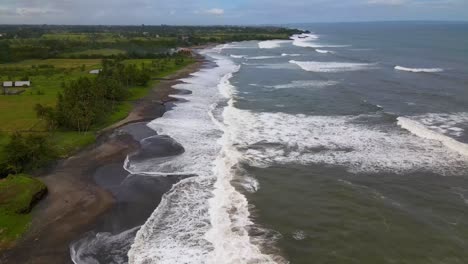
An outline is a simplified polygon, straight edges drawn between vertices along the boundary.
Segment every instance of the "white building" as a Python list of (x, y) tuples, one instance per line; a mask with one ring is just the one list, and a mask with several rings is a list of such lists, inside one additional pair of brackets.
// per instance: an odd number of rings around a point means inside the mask
[(94, 69), (96, 70), (92, 70), (88, 73), (93, 74), (98, 74), (103, 70), (101, 69)]
[(25, 86), (29, 87), (31, 86), (31, 82), (29, 81), (15, 81), (14, 86), (17, 87), (25, 87)]
[(11, 81), (7, 81), (3, 82), (3, 87), (13, 87), (13, 82)]

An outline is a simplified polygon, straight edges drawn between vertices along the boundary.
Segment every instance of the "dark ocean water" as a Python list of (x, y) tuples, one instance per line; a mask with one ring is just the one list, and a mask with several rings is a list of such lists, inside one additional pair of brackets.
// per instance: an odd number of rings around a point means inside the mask
[[(211, 63), (175, 87), (192, 92), (175, 95), (182, 100), (162, 117), (147, 124), (165, 140), (164, 151), (152, 151), (150, 143), (144, 153), (129, 156), (124, 167), (129, 174), (158, 179), (170, 175), (188, 175), (172, 186), (145, 224), (111, 236), (96, 235), (97, 239), (77, 244), (74, 260), (78, 263), (98, 263), (87, 248), (110, 248), (99, 255), (121, 254), (121, 263), (267, 263), (395, 264), (463, 264), (468, 263), (468, 77), (468, 24), (444, 23), (359, 23), (339, 24), (297, 25), (312, 32), (294, 37), (290, 40), (232, 43), (201, 51)], [(120, 249), (101, 245), (123, 245)]]
[(268, 249), (274, 244), (285, 259), (293, 263), (468, 263), (468, 172), (467, 168), (468, 116), (468, 24), (399, 23), (334, 24), (301, 25), (300, 28), (310, 30), (312, 35), (297, 38), (295, 45), (289, 42), (264, 42), (265, 49), (259, 49), (257, 43), (243, 43), (222, 52), (235, 55), (235, 61), (243, 66), (231, 81), (238, 91), (235, 106), (246, 111), (239, 122), (243, 131), (239, 141), (246, 156), (239, 179), (247, 175), (258, 181), (258, 190), (245, 194), (252, 206), (252, 217), (257, 225), (270, 231), (270, 239), (277, 242), (264, 244)]

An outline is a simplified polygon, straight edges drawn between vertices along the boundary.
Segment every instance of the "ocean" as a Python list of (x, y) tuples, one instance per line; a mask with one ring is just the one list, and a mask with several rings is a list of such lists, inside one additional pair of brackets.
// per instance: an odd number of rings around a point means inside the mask
[[(293, 36), (288, 40), (256, 41), (231, 43), (200, 51), (211, 62), (175, 87), (181, 91), (173, 97), (180, 99), (172, 109), (147, 125), (164, 137), (165, 147), (172, 155), (130, 155), (124, 165), (129, 174), (155, 178), (181, 176), (163, 198), (144, 225), (110, 237), (105, 243), (126, 240), (124, 253), (112, 248), (106, 254), (125, 254), (113, 260), (119, 263), (355, 263), (468, 264), (468, 103), (468, 23), (395, 22), (389, 23), (306, 24), (294, 26), (311, 32)], [(71, 247), (74, 263), (100, 263), (89, 258), (76, 257), (79, 249)]]

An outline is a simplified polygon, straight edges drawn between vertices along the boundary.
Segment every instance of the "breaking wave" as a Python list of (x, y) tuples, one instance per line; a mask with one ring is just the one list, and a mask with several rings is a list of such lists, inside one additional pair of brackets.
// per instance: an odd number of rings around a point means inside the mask
[(282, 57), (289, 56), (294, 57), (303, 56), (300, 54), (292, 54), (282, 53), (281, 55)]
[(363, 172), (368, 173), (383, 172), (404, 173), (418, 170), (435, 171), (445, 175), (450, 174), (458, 174), (468, 167), (468, 159), (436, 141), (404, 133), (396, 125), (390, 129), (377, 126), (366, 126), (356, 121), (361, 117), (343, 116), (317, 116), (295, 115), (280, 113), (256, 113), (244, 110), (231, 109), (231, 118), (236, 124), (233, 128), (235, 137), (236, 146), (243, 151), (245, 161), (253, 166), (263, 167), (275, 164), (326, 164), (347, 167), (350, 172), (356, 173)]
[(234, 58), (239, 59), (247, 57), (246, 55), (237, 55), (231, 54), (230, 57)]
[(258, 43), (259, 48), (262, 49), (269, 49), (278, 48), (282, 45), (280, 44), (289, 43), (292, 41), (286, 40), (269, 40), (267, 41), (263, 41)]
[(302, 33), (304, 34), (294, 35), (290, 38), (293, 40), (293, 45), (300, 47), (309, 48), (318, 48), (333, 47), (338, 48), (345, 47), (349, 47), (349, 45), (339, 45), (319, 44), (313, 42), (319, 40), (319, 36), (315, 34), (307, 33)]
[(285, 84), (281, 84), (272, 86), (265, 86), (269, 88), (279, 89), (300, 88), (323, 88), (329, 86), (337, 85), (340, 82), (332, 81), (327, 81), (309, 80), (307, 80), (302, 81), (293, 81), (289, 83)]
[(333, 53), (333, 52), (327, 50), (317, 49), (316, 48), (316, 52), (324, 54)]
[(306, 71), (317, 72), (334, 72), (355, 71), (366, 70), (374, 68), (376, 64), (362, 63), (357, 63), (335, 62), (328, 62), (306, 61), (298, 61), (292, 60), (288, 62), (294, 64), (295, 64), (302, 68), (302, 69)]
[(266, 59), (281, 58), (281, 56), (255, 56), (253, 57), (247, 57), (248, 60), (261, 60)]
[(430, 113), (416, 116), (412, 116), (411, 119), (415, 120), (421, 123), (428, 128), (438, 133), (450, 136), (451, 137), (460, 137), (464, 135), (465, 131), (468, 127), (468, 112), (460, 112), (458, 113)]
[(463, 155), (468, 157), (468, 144), (463, 143), (458, 141), (454, 139), (429, 129), (422, 124), (418, 122), (408, 118), (404, 117), (398, 117), (398, 125), (414, 134), (419, 137), (436, 141), (440, 142), (444, 145), (452, 150), (457, 152)]
[(394, 69), (396, 70), (409, 72), (420, 73), (435, 73), (442, 72), (445, 70), (441, 68), (411, 68), (400, 66), (395, 66)]
[[(248, 201), (230, 183), (234, 175), (234, 168), (240, 157), (231, 144), (232, 136), (226, 115), (233, 106), (232, 98), (234, 90), (229, 81), (233, 73), (239, 70), (239, 67), (225, 57), (207, 50), (204, 54), (216, 61), (217, 67), (210, 69), (204, 69), (183, 80), (176, 88), (192, 90), (192, 94), (176, 96), (189, 101), (177, 105), (162, 117), (148, 124), (161, 135), (168, 135), (181, 144), (186, 151), (175, 157), (136, 161), (129, 158), (125, 168), (132, 172), (144, 173), (148, 175), (162, 175), (170, 173), (184, 174), (189, 173), (197, 175), (185, 179), (174, 185), (172, 189), (163, 196), (161, 203), (138, 232), (129, 252), (129, 263), (275, 263), (278, 257), (263, 254), (258, 246), (251, 243), (247, 228), (253, 223), (249, 220)], [(253, 188), (258, 189), (258, 184), (252, 183)]]

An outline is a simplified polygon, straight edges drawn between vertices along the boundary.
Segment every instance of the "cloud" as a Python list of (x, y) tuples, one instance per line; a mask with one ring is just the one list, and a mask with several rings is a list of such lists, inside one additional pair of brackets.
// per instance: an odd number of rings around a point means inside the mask
[(16, 11), (16, 15), (23, 16), (39, 16), (43, 15), (56, 14), (62, 12), (59, 10), (44, 8), (17, 8)]
[(367, 4), (374, 5), (379, 5), (396, 6), (403, 5), (407, 3), (407, 0), (368, 0), (367, 3)]
[(19, 24), (25, 23), (38, 24), (172, 24), (186, 25), (191, 24), (282, 24), (298, 22), (330, 22), (353, 21), (394, 20), (468, 20), (468, 0), (287, 0), (247, 0), (225, 1), (201, 0), (67, 0), (0, 0), (0, 23)]
[(205, 10), (205, 12), (203, 13), (214, 15), (224, 15), (225, 12), (224, 9), (217, 8), (213, 8), (211, 9)]

